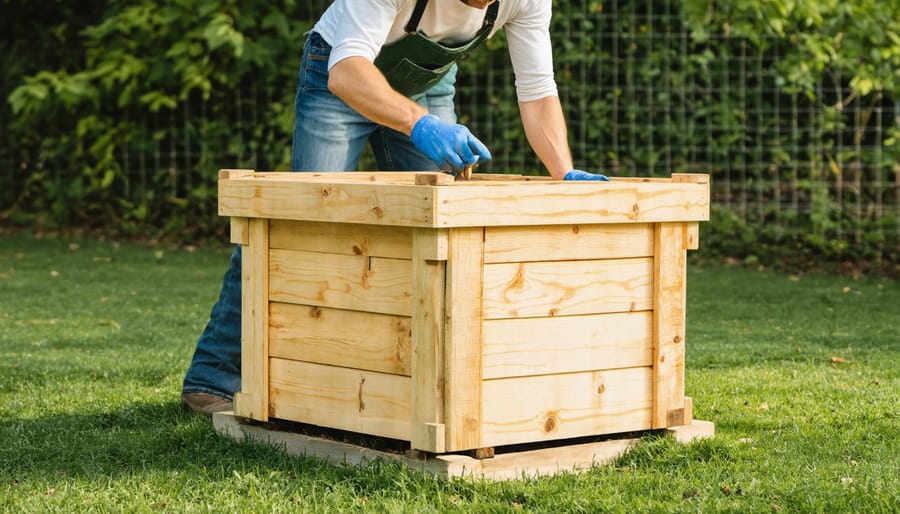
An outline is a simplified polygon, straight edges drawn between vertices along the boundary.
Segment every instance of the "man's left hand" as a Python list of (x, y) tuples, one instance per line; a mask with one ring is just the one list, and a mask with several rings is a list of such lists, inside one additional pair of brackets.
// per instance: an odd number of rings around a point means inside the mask
[(564, 180), (569, 181), (583, 181), (587, 180), (594, 181), (611, 181), (608, 177), (602, 174), (591, 173), (575, 169), (570, 171), (564, 176)]

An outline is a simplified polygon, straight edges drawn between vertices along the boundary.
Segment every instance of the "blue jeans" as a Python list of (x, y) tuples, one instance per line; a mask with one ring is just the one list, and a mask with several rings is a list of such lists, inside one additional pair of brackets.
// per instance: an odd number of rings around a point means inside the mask
[[(327, 65), (331, 47), (314, 31), (307, 39), (301, 60), (297, 85), (291, 167), (295, 171), (355, 171), (361, 154), (368, 141), (380, 171), (431, 171), (440, 169), (438, 165), (416, 149), (407, 135), (368, 121), (327, 89), (328, 72)], [(239, 246), (233, 250), (229, 267), (225, 273), (218, 301), (213, 306), (209, 320), (197, 343), (193, 358), (183, 382), (183, 392), (203, 392), (229, 399), (240, 389), (241, 287), (241, 251)], [(448, 122), (456, 122), (454, 102), (456, 67), (429, 91), (412, 99), (427, 108), (429, 112)]]

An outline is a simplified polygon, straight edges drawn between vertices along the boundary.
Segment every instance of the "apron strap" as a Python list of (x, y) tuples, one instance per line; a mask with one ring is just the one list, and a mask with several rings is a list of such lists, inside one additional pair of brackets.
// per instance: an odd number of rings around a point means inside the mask
[[(417, 0), (415, 7), (410, 19), (405, 27), (405, 31), (408, 33), (415, 33), (423, 15), (428, 2), (428, 0)], [(489, 6), (483, 24), (483, 28), (492, 28), (498, 15), (499, 5), (499, 1), (498, 1)]]
[(422, 17), (427, 4), (429, 0), (417, 0), (413, 13), (405, 28), (407, 33), (415, 33), (417, 29)]

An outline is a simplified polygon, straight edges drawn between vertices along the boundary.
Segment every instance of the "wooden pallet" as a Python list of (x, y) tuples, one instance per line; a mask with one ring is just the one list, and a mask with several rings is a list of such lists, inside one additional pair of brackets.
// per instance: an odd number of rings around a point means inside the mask
[[(249, 423), (229, 411), (213, 414), (213, 426), (218, 433), (239, 441), (251, 440), (282, 448), (288, 455), (317, 457), (334, 464), (362, 465), (371, 460), (380, 459), (399, 461), (412, 469), (447, 478), (452, 477), (482, 478), (492, 480), (506, 480), (584, 471), (594, 466), (606, 465), (623, 454), (640, 439), (640, 433), (615, 436), (599, 441), (530, 448), (516, 447), (514, 451), (497, 451), (492, 458), (479, 459), (463, 454), (448, 454), (434, 455), (417, 452), (394, 452), (376, 449), (340, 441)], [(666, 428), (660, 432), (683, 443), (714, 436), (714, 423), (694, 419), (691, 424)]]

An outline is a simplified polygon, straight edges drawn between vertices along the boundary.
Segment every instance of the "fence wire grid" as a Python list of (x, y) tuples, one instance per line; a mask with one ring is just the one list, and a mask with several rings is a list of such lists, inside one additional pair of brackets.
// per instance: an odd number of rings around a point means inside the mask
[[(569, 123), (569, 135), (576, 167), (615, 176), (666, 176), (676, 172), (711, 173), (714, 211), (739, 221), (736, 226), (811, 245), (839, 254), (850, 245), (866, 245), (865, 259), (895, 259), (900, 252), (900, 152), (890, 133), (900, 131), (900, 100), (877, 96), (841, 105), (850, 94), (843, 76), (830, 76), (818, 83), (815, 99), (783, 91), (777, 84), (773, 67), (780, 57), (777, 43), (764, 52), (739, 39), (720, 34), (700, 45), (692, 40), (677, 0), (660, 0), (653, 2), (569, 2), (563, 18), (556, 9), (553, 35), (559, 92)], [(461, 121), (490, 146), (494, 157), (486, 172), (542, 173), (542, 167), (528, 147), (521, 128), (514, 92), (514, 80), (507, 52), (489, 48), (463, 64), (458, 81), (457, 110)], [(176, 136), (148, 141), (125, 150), (126, 196), (141, 196), (153, 182), (170, 184), (173, 198), (199, 181), (191, 170), (208, 150), (200, 147), (192, 134), (201, 129), (205, 105), (189, 105), (158, 116), (153, 122)], [(231, 116), (235, 121), (230, 141), (238, 149), (239, 163), (221, 163), (221, 167), (241, 166), (259, 169), (283, 169), (288, 161), (290, 134), (281, 134), (285, 150), (276, 156), (254, 147), (253, 136), (272, 125), (261, 128), (261, 107), (284, 96), (282, 91), (261, 91), (253, 87), (234, 91)], [(296, 15), (313, 23), (330, 2), (322, 0), (298, 3)], [(3, 167), (7, 184), (16, 184), (19, 163), (7, 162)], [(47, 180), (66, 181), (66, 170), (52, 169)], [(365, 158), (361, 168), (373, 165)]]

